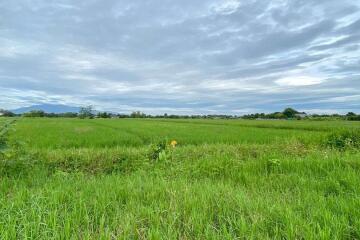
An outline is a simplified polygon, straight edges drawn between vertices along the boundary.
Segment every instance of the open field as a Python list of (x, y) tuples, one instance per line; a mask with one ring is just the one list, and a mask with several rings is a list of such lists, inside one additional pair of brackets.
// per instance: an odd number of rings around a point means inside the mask
[[(357, 148), (341, 149), (328, 148), (325, 143), (329, 134), (346, 130), (360, 130), (360, 124), (355, 122), (265, 121), (219, 120), (110, 119), (106, 120), (52, 119), (21, 118), (11, 125), (6, 137), (8, 148), (1, 160), (0, 203), (0, 239), (215, 239), (360, 239), (360, 152)], [(160, 141), (166, 141), (168, 145), (171, 140), (179, 142), (175, 148), (168, 146), (164, 149), (165, 157), (153, 158)], [(9, 119), (0, 118), (0, 129)]]
[(59, 121), (55, 119), (27, 119), (18, 123), (16, 138), (26, 141), (28, 145), (34, 148), (57, 148), (90, 147), (143, 146), (166, 138), (178, 140), (183, 145), (196, 145), (220, 143), (233, 144), (246, 143), (262, 144), (284, 142), (294, 139), (311, 144), (317, 142), (330, 131), (337, 131), (343, 129), (360, 129), (360, 124), (356, 122), (337, 122), (333, 121), (323, 122), (297, 121), (256, 121), (234, 120), (165, 120), (131, 119), (93, 120), (63, 119)]

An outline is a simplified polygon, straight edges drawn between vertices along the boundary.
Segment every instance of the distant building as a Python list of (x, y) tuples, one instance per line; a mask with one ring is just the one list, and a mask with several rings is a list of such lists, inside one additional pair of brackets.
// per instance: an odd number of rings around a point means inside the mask
[(307, 115), (304, 111), (303, 113), (299, 113), (295, 114), (295, 117), (302, 118), (308, 117), (307, 116)]

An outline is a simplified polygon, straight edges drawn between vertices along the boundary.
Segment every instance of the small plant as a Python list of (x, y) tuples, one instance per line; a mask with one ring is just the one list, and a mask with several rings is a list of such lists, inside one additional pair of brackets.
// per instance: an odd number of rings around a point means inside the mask
[(160, 154), (166, 150), (166, 141), (161, 141), (155, 144), (153, 144), (150, 146), (149, 157), (150, 159), (155, 161), (160, 159), (159, 158)]
[(176, 140), (172, 140), (170, 143), (170, 146), (173, 148), (175, 148), (177, 145), (178, 144)]
[(177, 141), (173, 140), (172, 140), (169, 144), (167, 140), (163, 140), (155, 144), (151, 145), (149, 154), (149, 158), (154, 161), (164, 161), (168, 160), (171, 155), (171, 149), (175, 148), (177, 144)]
[(280, 161), (279, 159), (268, 159), (266, 163), (266, 167), (267, 173), (271, 173), (272, 172), (277, 168), (279, 167), (281, 162)]
[(329, 147), (341, 150), (351, 149), (355, 149), (360, 148), (360, 131), (358, 130), (353, 130), (351, 131), (346, 131), (330, 134), (327, 138), (325, 142), (325, 145)]

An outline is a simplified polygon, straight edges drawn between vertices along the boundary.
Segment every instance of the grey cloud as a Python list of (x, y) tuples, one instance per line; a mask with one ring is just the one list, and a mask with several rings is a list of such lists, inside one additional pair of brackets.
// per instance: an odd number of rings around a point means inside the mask
[(323, 59), (325, 59), (332, 55), (326, 54), (319, 54), (314, 56), (306, 55), (298, 56), (291, 58), (289, 58), (282, 60), (277, 59), (272, 61), (268, 61), (262, 64), (258, 64), (250, 67), (246, 66), (239, 69), (231, 70), (221, 75), (223, 79), (232, 78), (240, 78), (238, 77), (244, 78), (260, 76), (276, 73), (280, 74), (288, 71), (306, 68), (303, 66), (299, 66), (302, 64), (309, 63), (313, 63)]
[(317, 37), (325, 32), (329, 31), (334, 27), (334, 23), (327, 20), (306, 28), (300, 31), (292, 32), (276, 32), (266, 35), (262, 38), (257, 41), (247, 41), (245, 42), (241, 41), (237, 44), (240, 45), (236, 50), (222, 56), (220, 57), (223, 59), (228, 59), (225, 63), (229, 63), (230, 58), (230, 62), (236, 61), (236, 59), (245, 59), (257, 58), (269, 55), (270, 54), (275, 54), (280, 53), (284, 51), (289, 51), (294, 49), (294, 48), (303, 46), (309, 43)]
[[(76, 105), (91, 103), (101, 108), (122, 111), (141, 109), (154, 113), (166, 111), (202, 113), (211, 112), (232, 113), (255, 110), (278, 110), (290, 104), (302, 109), (352, 109), (359, 112), (360, 108), (350, 97), (359, 91), (359, 34), (359, 5), (353, 1), (327, 1), (305, 0), (290, 1), (184, 0), (120, 0), (82, 0), (76, 1), (66, 0), (54, 1), (24, 0), (16, 1), (5, 0), (0, 2), (0, 107), (24, 105), (40, 102), (63, 102)], [(280, 86), (275, 81), (284, 77), (296, 78), (300, 76), (306, 76), (322, 79), (316, 85)], [(341, 97), (345, 102), (331, 100)]]

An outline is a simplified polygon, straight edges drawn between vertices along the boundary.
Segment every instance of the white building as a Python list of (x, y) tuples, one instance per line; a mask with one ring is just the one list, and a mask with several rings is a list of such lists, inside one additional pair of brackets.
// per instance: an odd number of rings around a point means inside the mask
[(303, 118), (307, 117), (307, 114), (306, 113), (298, 113), (294, 115), (297, 117)]

